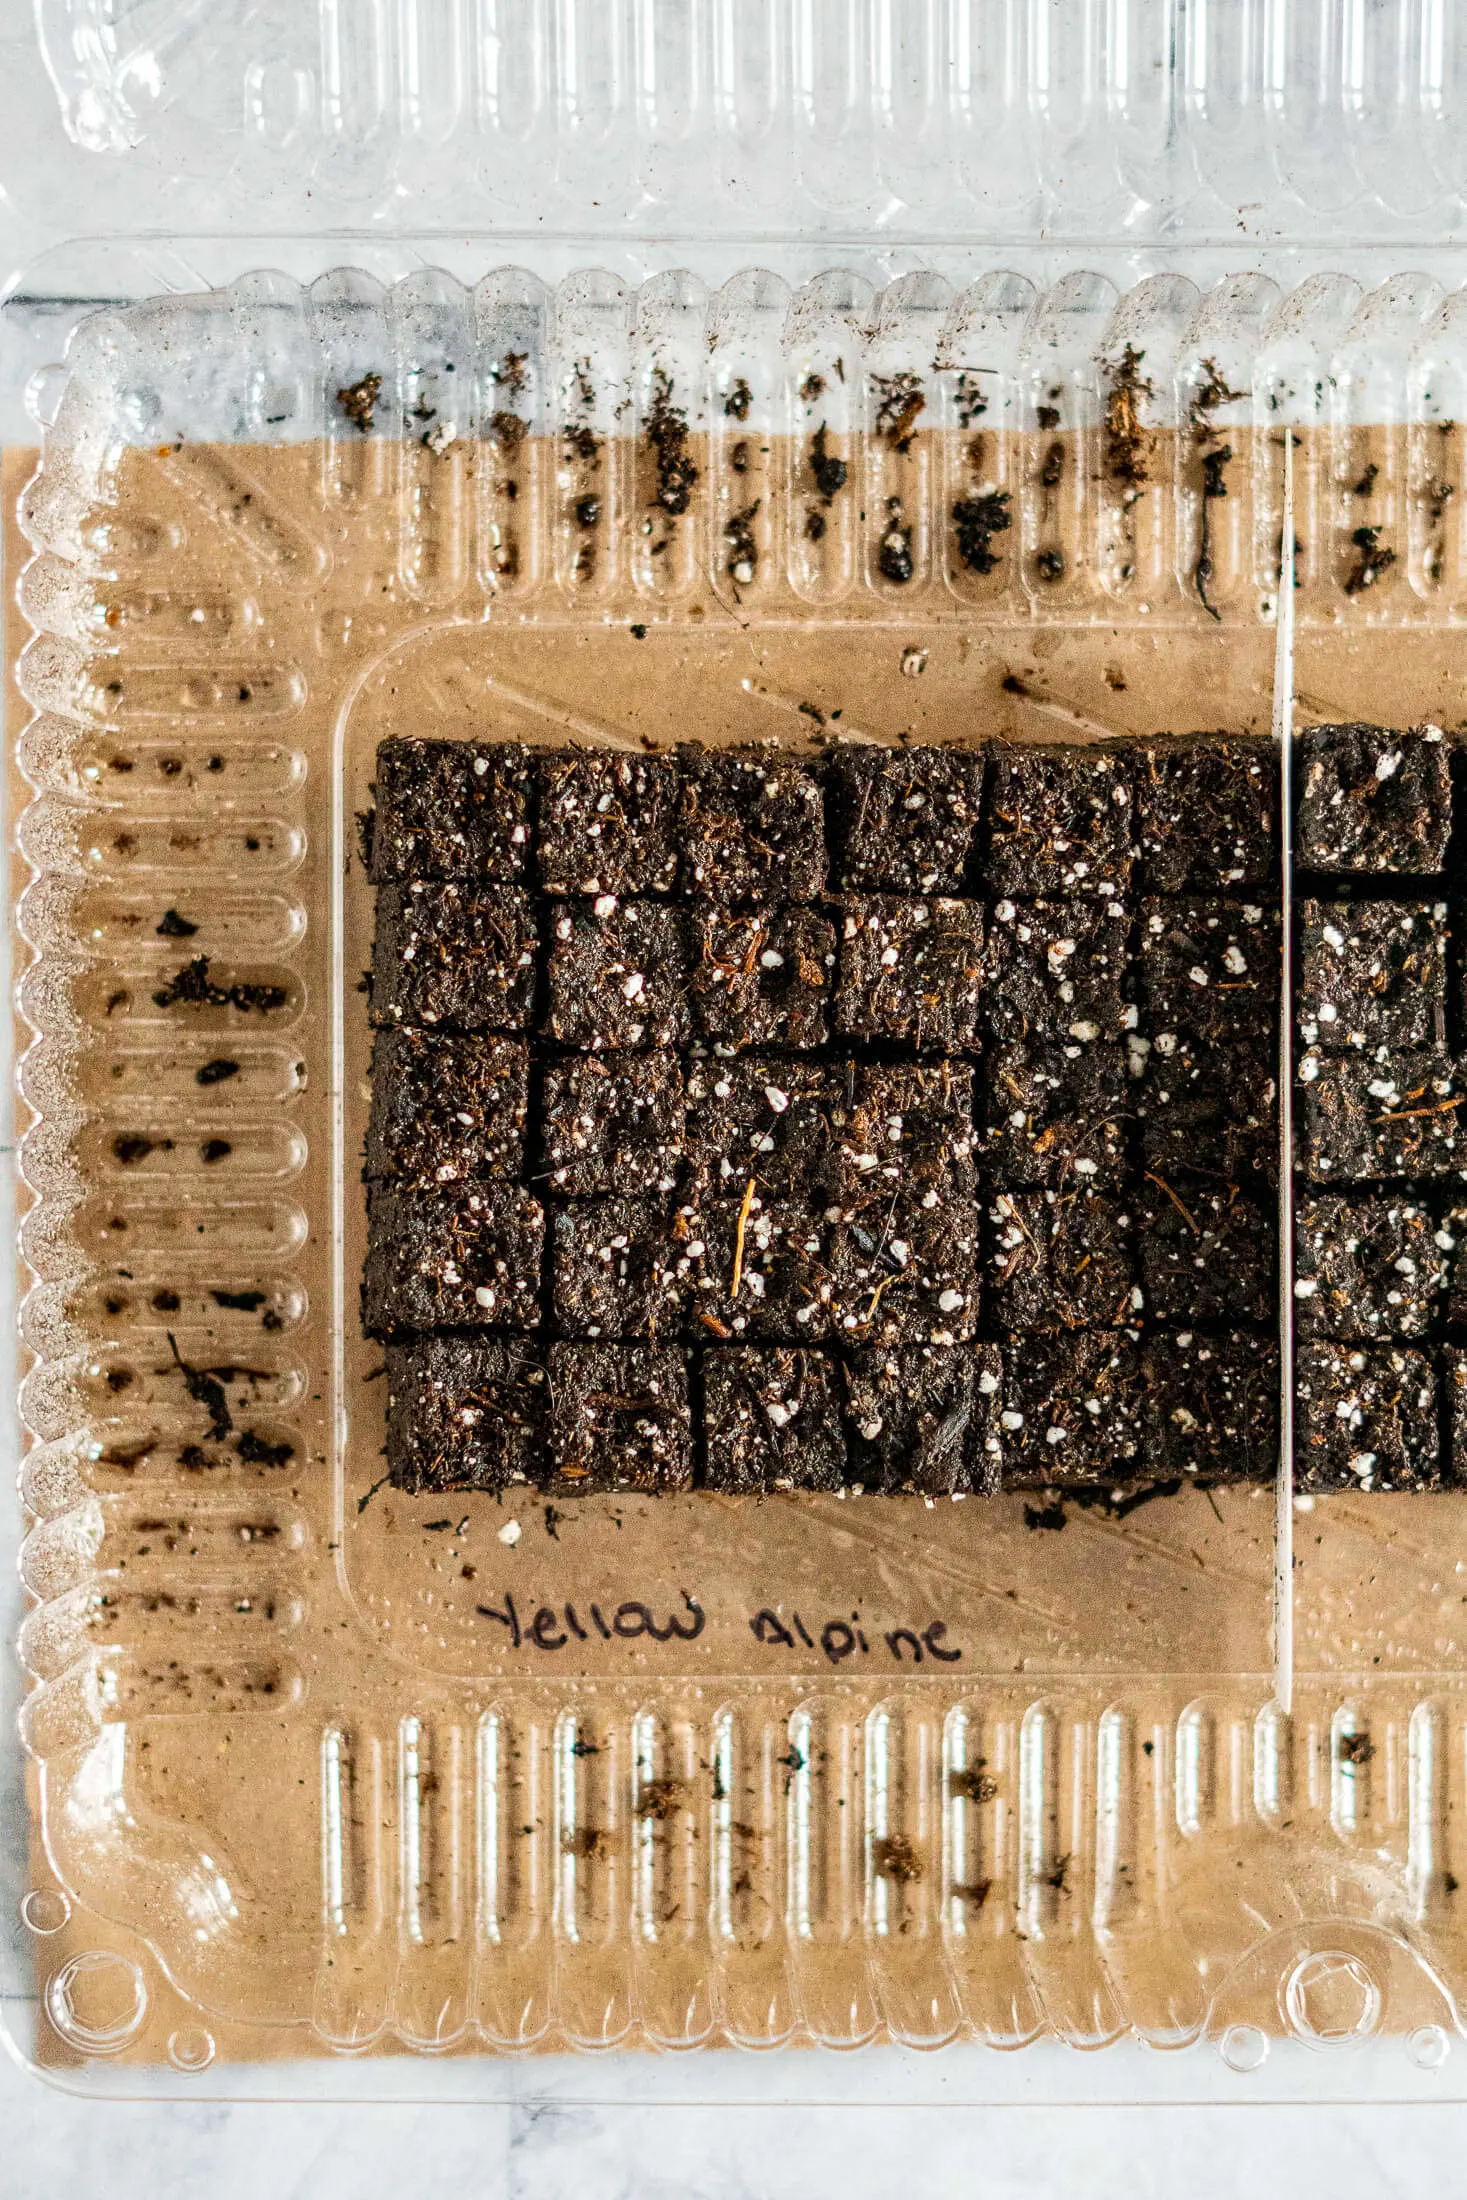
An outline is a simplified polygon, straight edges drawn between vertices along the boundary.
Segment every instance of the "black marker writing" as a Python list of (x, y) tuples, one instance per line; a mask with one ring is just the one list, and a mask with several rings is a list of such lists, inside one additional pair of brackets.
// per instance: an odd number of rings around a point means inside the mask
[(511, 1632), (511, 1648), (518, 1649), (521, 1643), (521, 1633), (512, 1595), (506, 1593), (506, 1609), (502, 1612), (483, 1605), (477, 1607), (478, 1615), (492, 1619), (506, 1626)]
[[(663, 1623), (644, 1600), (628, 1599), (618, 1605), (609, 1625), (597, 1604), (590, 1605), (590, 1615), (603, 1640), (648, 1638), (659, 1643), (696, 1640), (708, 1625), (706, 1611), (690, 1593), (682, 1591), (684, 1612), (670, 1611)], [(476, 1607), (479, 1616), (498, 1622), (509, 1631), (511, 1650), (527, 1647), (554, 1653), (567, 1647), (573, 1635), (579, 1642), (591, 1639), (572, 1604), (539, 1606), (529, 1624), (522, 1626), (512, 1595), (506, 1593), (503, 1610), (483, 1604)]]
[[(878, 1645), (896, 1665), (921, 1665), (927, 1657), (947, 1664), (961, 1661), (962, 1649), (945, 1647), (947, 1624), (937, 1619), (920, 1630), (904, 1624), (883, 1632)], [(833, 1668), (856, 1656), (870, 1657), (872, 1648), (856, 1612), (848, 1620), (837, 1617), (823, 1622), (818, 1639), (818, 1649)], [(817, 1646), (799, 1613), (792, 1611), (790, 1624), (785, 1623), (774, 1609), (764, 1606), (747, 1622), (757, 1643), (770, 1648), (794, 1649), (798, 1642), (811, 1649)]]

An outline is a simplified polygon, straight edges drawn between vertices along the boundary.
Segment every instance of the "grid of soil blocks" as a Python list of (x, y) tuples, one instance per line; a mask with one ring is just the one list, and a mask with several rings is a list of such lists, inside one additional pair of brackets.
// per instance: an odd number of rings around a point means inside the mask
[[(1275, 1468), (1279, 960), (1277, 771), (1268, 742), (1217, 734), (1100, 746), (673, 750), (657, 755), (399, 738), (379, 751), (369, 869), (377, 897), (364, 1322), (388, 1346), (388, 1468), (404, 1489), (912, 1493), (933, 1502), (1025, 1488), (1268, 1478)], [(1313, 1015), (1318, 1030), (1413, 1055), (1441, 1044), (1449, 980), (1448, 925), (1427, 891), (1403, 918), (1320, 932)], [(1319, 1301), (1366, 1291), (1378, 1314), (1361, 1347), (1419, 1354), (1424, 1330), (1389, 1326), (1388, 1231), (1341, 1249)], [(1381, 843), (1334, 805), (1330, 843), (1365, 861)], [(1349, 1373), (1363, 1424), (1387, 1413), (1374, 1363)], [(1376, 1133), (1339, 1098), (1340, 1152)], [(1398, 1479), (1421, 1465), (1407, 1431), (1395, 1443)], [(1421, 1230), (1402, 1218), (1401, 1248), (1422, 1250)]]
[(1467, 1480), (1467, 1428), (1460, 1347), (1466, 1343), (1467, 1136), (1462, 942), (1466, 917), (1453, 816), (1454, 782), (1463, 759), (1434, 727), (1399, 731), (1351, 723), (1302, 732), (1296, 751), (1296, 1166), (1295, 1173), (1296, 1487), (1302, 1491), (1431, 1489)]

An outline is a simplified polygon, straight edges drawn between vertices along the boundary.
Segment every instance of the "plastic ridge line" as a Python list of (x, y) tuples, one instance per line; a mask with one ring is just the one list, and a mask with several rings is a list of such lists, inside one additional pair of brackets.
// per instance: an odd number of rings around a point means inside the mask
[(1294, 1404), (1294, 1288), (1292, 1050), (1294, 594), (1293, 434), (1284, 428), (1283, 511), (1273, 697), (1273, 730), (1280, 750), (1281, 970), (1279, 1041), (1279, 1326), (1280, 1442), (1276, 1489), (1274, 1592), (1274, 1687), (1280, 1711), (1287, 1717), (1292, 1712), (1294, 1649), (1293, 1578)]

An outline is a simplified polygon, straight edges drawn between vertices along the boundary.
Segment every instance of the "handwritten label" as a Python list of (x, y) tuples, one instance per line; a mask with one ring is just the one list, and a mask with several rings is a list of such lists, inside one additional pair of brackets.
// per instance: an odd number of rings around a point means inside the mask
[[(592, 1639), (689, 1643), (701, 1637), (708, 1624), (707, 1612), (698, 1598), (683, 1590), (681, 1610), (657, 1607), (642, 1599), (625, 1599), (608, 1610), (597, 1602), (546, 1604), (521, 1612), (512, 1594), (505, 1592), (502, 1606), (478, 1605), (478, 1615), (504, 1628), (509, 1650), (556, 1653)], [(755, 1642), (768, 1649), (818, 1651), (833, 1668), (853, 1658), (887, 1660), (899, 1666), (959, 1662), (963, 1651), (947, 1644), (947, 1623), (935, 1619), (920, 1629), (905, 1625), (867, 1630), (858, 1613), (807, 1622), (793, 1609), (787, 1621), (767, 1605), (748, 1617), (747, 1626)]]
[(557, 1607), (541, 1605), (529, 1619), (522, 1619), (511, 1594), (506, 1593), (502, 1610), (484, 1604), (477, 1607), (479, 1616), (501, 1623), (508, 1631), (512, 1650), (528, 1646), (548, 1652), (563, 1650), (572, 1640), (589, 1641), (593, 1632), (604, 1640), (650, 1638), (655, 1641), (692, 1641), (702, 1634), (708, 1621), (705, 1610), (695, 1599), (683, 1591), (685, 1614), (671, 1613), (661, 1622), (648, 1604), (640, 1600), (626, 1600), (617, 1605), (608, 1620), (597, 1602), (584, 1607), (589, 1629), (575, 1605), (567, 1602)]
[(793, 1650), (797, 1642), (812, 1650), (818, 1647), (832, 1667), (841, 1665), (849, 1657), (887, 1654), (896, 1663), (922, 1664), (926, 1656), (943, 1663), (959, 1662), (963, 1652), (945, 1645), (946, 1623), (940, 1620), (931, 1622), (920, 1632), (904, 1625), (876, 1633), (875, 1650), (856, 1612), (849, 1619), (828, 1618), (820, 1627), (818, 1638), (813, 1638), (798, 1612), (792, 1612), (788, 1625), (773, 1611), (764, 1607), (748, 1622), (757, 1642)]

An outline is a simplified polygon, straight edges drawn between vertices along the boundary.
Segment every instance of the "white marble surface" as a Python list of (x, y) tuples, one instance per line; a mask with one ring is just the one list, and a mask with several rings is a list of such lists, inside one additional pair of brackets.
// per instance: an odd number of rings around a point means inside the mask
[[(74, 2097), (39, 2081), (0, 2050), (0, 2200), (380, 2200), (772, 2200), (937, 2200), (950, 2193), (970, 2200), (1203, 2200), (1432, 2200), (1460, 2189), (1467, 2152), (1467, 2107), (1420, 2100), (1407, 2107), (1357, 2105), (1346, 2096), (1324, 2107), (1195, 2105), (1180, 2098), (1143, 2108), (965, 2104), (961, 2058), (926, 2064), (917, 2082), (895, 2057), (681, 2064), (666, 2086), (684, 2096), (672, 2106), (628, 2098), (648, 2087), (648, 2064), (600, 2062), (593, 2078), (524, 2064), (515, 2073), (520, 2097), (503, 2104), (195, 2100), (159, 2103)], [(0, 0), (0, 42), (13, 92), (11, 112), (33, 112), (36, 127), (21, 156), (34, 189), (48, 148), (69, 163), (38, 66), (27, 0)], [(44, 302), (0, 328), (0, 429), (30, 435), (17, 401), (26, 374), (59, 351), (74, 305)], [(38, 242), (0, 188), (0, 266), (34, 259)], [(0, 1844), (0, 1910), (14, 1916), (16, 1834), (9, 1859)], [(1102, 2092), (1113, 2082), (1097, 2059), (1086, 2059), (1074, 2082)], [(228, 226), (219, 210), (190, 205), (190, 227)], [(845, 2096), (809, 2106), (772, 2105), (775, 2094)], [(594, 2105), (550, 2096), (556, 2087), (601, 2096)], [(740, 2103), (698, 2100), (721, 2088), (748, 2096)], [(0, 1681), (0, 1719), (14, 1716), (4, 1696), (10, 1670)], [(385, 2092), (401, 2075), (374, 2064)]]
[[(526, 2100), (511, 2106), (134, 2102), (80, 2099), (53, 2090), (0, 2056), (0, 2196), (21, 2200), (400, 2200), (433, 2200), (439, 2193), (485, 2200), (884, 2200), (959, 2195), (991, 2200), (1232, 2200), (1277, 2193), (1294, 2200), (1418, 2200), (1459, 2189), (1467, 2140), (1467, 2108), (1453, 2106), (1285, 2108), (1169, 2105), (1146, 2108), (631, 2106)], [(614, 2064), (598, 2072), (605, 2094), (618, 2090)]]

